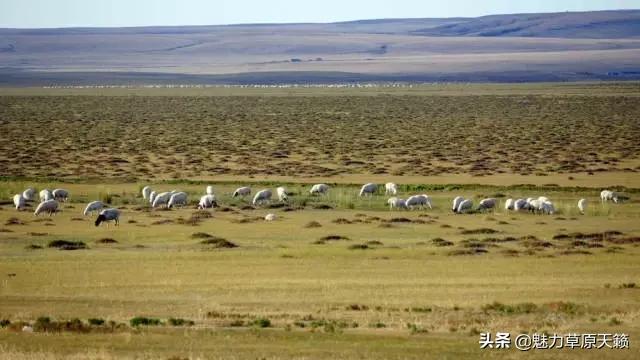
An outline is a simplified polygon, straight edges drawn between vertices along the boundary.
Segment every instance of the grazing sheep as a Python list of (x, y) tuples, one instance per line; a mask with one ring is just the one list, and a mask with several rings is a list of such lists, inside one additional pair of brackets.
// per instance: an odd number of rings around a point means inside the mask
[(588, 206), (588, 200), (583, 198), (578, 201), (578, 208), (581, 214), (584, 215)]
[(272, 221), (276, 220), (276, 215), (272, 213), (270, 213), (265, 216), (265, 221)]
[(243, 198), (251, 194), (251, 189), (248, 187), (240, 187), (233, 192), (232, 196), (233, 198), (238, 197), (238, 196)]
[(152, 191), (152, 188), (149, 186), (144, 186), (141, 192), (144, 200), (150, 199), (149, 198)]
[(54, 198), (53, 193), (48, 189), (44, 189), (39, 192), (39, 196), (40, 202), (44, 202), (49, 200), (53, 200)]
[(398, 209), (408, 209), (406, 201), (402, 199), (396, 197), (392, 197), (387, 200), (387, 204), (389, 205), (390, 209), (391, 210), (395, 208)]
[(555, 212), (555, 208), (552, 202), (548, 201), (544, 202), (542, 202), (540, 211), (544, 214), (553, 215)]
[(619, 199), (619, 195), (615, 192), (608, 190), (603, 190), (601, 193), (601, 201), (604, 202), (611, 200), (615, 203), (618, 203)]
[(93, 214), (94, 211), (97, 211), (102, 209), (105, 207), (103, 202), (99, 201), (93, 201), (88, 204), (83, 212), (84, 216), (86, 216), (90, 214)]
[(151, 193), (149, 195), (149, 203), (152, 204), (153, 204), (153, 202), (156, 196), (157, 196), (157, 192), (155, 191), (151, 191)]
[(265, 202), (269, 202), (271, 200), (272, 194), (271, 190), (267, 189), (266, 189), (259, 191), (254, 197), (252, 203), (255, 206), (259, 204), (261, 204)]
[(459, 204), (457, 209), (456, 212), (461, 214), (469, 211), (472, 210), (473, 206), (473, 204), (472, 200), (468, 199), (464, 200)]
[(26, 206), (26, 198), (21, 194), (17, 194), (13, 196), (13, 202), (15, 206), (16, 210), (20, 210)]
[(206, 187), (206, 194), (209, 195), (214, 195), (214, 191), (213, 186), (210, 185)]
[(514, 210), (514, 199), (510, 198), (506, 200), (505, 205), (505, 210), (509, 211), (510, 210)]
[(188, 196), (186, 192), (176, 192), (171, 195), (171, 196), (168, 202), (167, 207), (170, 208), (180, 205), (181, 206), (186, 206), (188, 202)]
[(101, 211), (95, 222), (95, 227), (99, 226), (101, 222), (105, 222), (114, 221), (116, 226), (119, 225), (120, 210), (113, 208), (108, 208), (110, 209), (105, 209)]
[(479, 211), (494, 209), (496, 208), (498, 201), (494, 198), (488, 198), (481, 200), (477, 209)]
[(329, 186), (325, 184), (316, 184), (314, 185), (313, 185), (310, 191), (311, 196), (312, 195), (317, 194), (325, 194), (328, 192), (329, 188)]
[(42, 202), (38, 205), (34, 213), (35, 217), (42, 213), (47, 213), (51, 216), (53, 214), (57, 212), (58, 208), (59, 205), (57, 201), (53, 199), (51, 199)]
[(154, 199), (152, 205), (153, 208), (155, 208), (162, 205), (167, 205), (173, 193), (169, 192), (162, 192), (164, 193), (157, 194)]
[(549, 198), (544, 196), (540, 196), (539, 198), (538, 196), (538, 200), (542, 201), (543, 202), (550, 202)]
[(67, 201), (69, 197), (69, 193), (67, 190), (61, 189), (56, 189), (52, 191), (52, 194), (54, 199), (62, 202), (66, 202)]
[(529, 208), (529, 203), (524, 199), (518, 199), (514, 201), (513, 207), (515, 211), (528, 210)]
[(284, 202), (288, 200), (288, 197), (286, 188), (282, 187), (278, 187), (276, 190), (278, 198), (280, 202)]
[(359, 193), (360, 198), (361, 197), (368, 194), (369, 195), (373, 195), (377, 190), (378, 186), (376, 184), (370, 183), (366, 183), (368, 184), (363, 185)]
[(198, 209), (205, 209), (217, 207), (217, 204), (216, 199), (214, 195), (203, 195), (200, 199), (198, 206)]
[(31, 188), (27, 188), (27, 189), (23, 191), (22, 196), (28, 201), (29, 201), (33, 200), (36, 193), (35, 189)]
[(458, 206), (459, 208), (460, 203), (464, 201), (464, 198), (460, 196), (454, 198), (453, 203), (452, 210), (454, 213), (457, 212)]
[(392, 195), (397, 195), (397, 185), (394, 183), (393, 183), (390, 182), (385, 184), (385, 195), (391, 194)]
[(406, 200), (406, 204), (408, 208), (413, 210), (414, 207), (425, 208), (423, 207), (428, 206), (431, 210), (432, 208), (431, 200), (429, 196), (425, 194), (421, 194), (423, 195), (415, 195), (410, 197)]

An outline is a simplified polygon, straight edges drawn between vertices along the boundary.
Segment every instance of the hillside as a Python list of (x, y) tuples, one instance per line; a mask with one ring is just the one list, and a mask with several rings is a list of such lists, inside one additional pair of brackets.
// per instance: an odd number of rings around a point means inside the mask
[(218, 26), (115, 28), (0, 29), (0, 85), (31, 85), (117, 83), (246, 83), (376, 81), (554, 81), (640, 78), (640, 10), (575, 13), (496, 15), (477, 18), (425, 19), (381, 19), (322, 24), (253, 24)]

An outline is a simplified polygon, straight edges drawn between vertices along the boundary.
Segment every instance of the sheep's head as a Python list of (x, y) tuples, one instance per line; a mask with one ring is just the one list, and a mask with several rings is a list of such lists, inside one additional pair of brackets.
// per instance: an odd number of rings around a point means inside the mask
[(100, 225), (101, 222), (106, 220), (106, 219), (105, 215), (101, 214), (97, 217), (97, 218), (95, 222), (95, 225), (96, 227)]

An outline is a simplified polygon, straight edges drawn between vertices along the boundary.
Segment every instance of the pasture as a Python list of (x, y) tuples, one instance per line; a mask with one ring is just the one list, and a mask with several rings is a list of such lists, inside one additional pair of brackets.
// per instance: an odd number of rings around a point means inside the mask
[[(479, 350), (479, 332), (543, 333), (629, 333), (631, 349), (530, 351), (530, 358), (637, 358), (640, 332), (639, 248), (638, 105), (635, 95), (607, 95), (607, 87), (593, 86), (589, 95), (572, 95), (555, 89), (545, 94), (496, 95), (491, 88), (481, 95), (416, 93), (367, 96), (353, 89), (345, 98), (318, 94), (277, 93), (270, 97), (156, 94), (100, 95), (4, 94), (0, 99), (1, 158), (0, 204), (0, 321), (0, 359), (211, 358), (319, 359), (334, 358), (392, 359), (518, 357), (518, 350)], [(382, 193), (363, 199), (356, 194), (364, 181), (383, 183), (387, 178), (398, 182), (400, 195), (428, 193), (433, 199), (433, 210), (389, 211)], [(40, 189), (66, 188), (72, 196), (57, 215), (33, 217), (33, 203), (28, 211), (16, 211), (8, 201), (28, 186)], [(292, 194), (289, 202), (254, 207), (246, 200), (230, 198), (234, 189), (247, 184), (256, 190), (285, 185)], [(160, 192), (175, 189), (189, 192), (190, 205), (173, 210), (150, 209), (139, 193), (147, 183)], [(555, 215), (508, 212), (502, 206), (507, 198), (534, 197), (546, 195), (557, 205)], [(102, 200), (123, 211), (119, 226), (94, 226), (95, 216), (81, 215), (87, 201)], [(489, 196), (499, 199), (501, 207), (487, 213), (453, 214), (450, 200), (459, 195), (478, 201)], [(210, 210), (194, 209), (207, 184), (213, 185), (220, 207)], [(599, 194), (603, 187), (615, 188), (631, 197), (627, 202), (601, 204)], [(332, 188), (326, 196), (309, 196), (310, 183), (324, 179)], [(591, 202), (582, 216), (575, 205), (581, 197)], [(57, 134), (52, 141), (43, 141), (48, 130)], [(264, 221), (266, 213), (276, 213), (276, 221)], [(620, 85), (633, 94), (637, 84)], [(25, 324), (33, 327), (34, 333), (20, 331)]]

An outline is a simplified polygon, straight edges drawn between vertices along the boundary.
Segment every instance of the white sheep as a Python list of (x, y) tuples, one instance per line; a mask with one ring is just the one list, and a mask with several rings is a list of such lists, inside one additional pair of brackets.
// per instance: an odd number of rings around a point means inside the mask
[(385, 184), (385, 195), (391, 194), (392, 195), (397, 195), (397, 185), (394, 183), (390, 182)]
[(329, 186), (325, 184), (316, 184), (314, 185), (313, 185), (310, 191), (311, 196), (312, 195), (317, 194), (325, 194), (328, 192), (329, 188)]
[(162, 205), (167, 205), (171, 197), (172, 193), (170, 192), (164, 192), (159, 194), (158, 194), (154, 197), (152, 205), (153, 208), (155, 208)]
[(579, 200), (577, 205), (580, 212), (580, 213), (584, 215), (588, 206), (588, 200), (583, 198)]
[(256, 193), (256, 194), (253, 199), (252, 203), (254, 206), (268, 202), (271, 200), (272, 194), (271, 190), (267, 189), (265, 189)]
[(405, 200), (396, 197), (392, 197), (387, 200), (387, 204), (389, 205), (390, 210), (394, 209), (408, 209), (407, 205)]
[(431, 200), (429, 196), (425, 194), (421, 194), (423, 195), (415, 195), (410, 197), (406, 200), (406, 204), (408, 208), (413, 210), (415, 206), (416, 207), (423, 208), (427, 205), (431, 210), (432, 208)]
[(454, 198), (452, 203), (453, 204), (452, 209), (452, 210), (454, 213), (458, 211), (457, 210), (461, 202), (463, 202), (465, 199), (462, 197), (460, 196), (456, 196), (458, 197)]
[(186, 206), (188, 203), (188, 196), (186, 192), (176, 192), (171, 195), (166, 207), (171, 208), (179, 205), (182, 206)]
[(99, 226), (101, 222), (105, 222), (114, 221), (116, 226), (119, 225), (120, 210), (113, 208), (108, 208), (110, 209), (105, 209), (101, 211), (95, 222), (95, 227)]
[(542, 201), (543, 202), (550, 202), (550, 199), (548, 197), (544, 196), (540, 196), (539, 198), (538, 196), (538, 200)]
[(278, 187), (276, 190), (278, 198), (280, 202), (284, 202), (288, 200), (288, 198), (287, 191), (285, 187)]
[(360, 190), (359, 195), (361, 197), (365, 195), (372, 195), (376, 192), (378, 187), (376, 184), (372, 183), (366, 183), (368, 184), (363, 185)]
[(548, 201), (544, 202), (542, 202), (541, 207), (541, 212), (544, 214), (553, 215), (555, 212), (555, 208), (552, 202)]
[(61, 189), (56, 189), (52, 191), (52, 194), (54, 199), (62, 202), (66, 202), (67, 201), (69, 197), (69, 193), (67, 190)]
[(237, 197), (241, 197), (243, 198), (251, 194), (251, 190), (250, 187), (240, 187), (233, 192), (232, 196), (233, 198)]
[(42, 213), (48, 213), (51, 217), (51, 215), (56, 213), (59, 205), (57, 201), (53, 199), (51, 199), (42, 202), (38, 205), (34, 213), (35, 217)]
[(157, 197), (157, 192), (155, 191), (151, 191), (151, 193), (149, 195), (149, 204), (153, 204), (153, 200), (154, 202), (156, 195)]
[(477, 209), (479, 211), (495, 209), (498, 203), (496, 199), (494, 198), (488, 198), (481, 200)]
[(602, 202), (606, 202), (610, 200), (614, 202), (614, 203), (618, 203), (619, 199), (619, 195), (615, 192), (608, 190), (603, 190), (600, 195), (601, 196), (601, 200)]
[(505, 205), (505, 210), (509, 211), (510, 210), (514, 210), (514, 199), (510, 198), (506, 200)]
[(461, 201), (460, 203), (456, 211), (456, 212), (461, 214), (469, 211), (472, 210), (473, 206), (473, 204), (472, 200), (468, 199)]
[(28, 201), (29, 201), (33, 200), (36, 193), (35, 189), (31, 188), (27, 188), (27, 189), (23, 191), (22, 196)]
[(44, 189), (39, 192), (39, 198), (40, 202), (43, 202), (54, 199), (53, 193), (48, 189)]
[(103, 202), (101, 201), (93, 201), (88, 204), (83, 212), (84, 216), (86, 216), (90, 214), (93, 214), (94, 211), (97, 211), (102, 209), (105, 207)]
[(216, 199), (214, 195), (203, 195), (200, 199), (198, 206), (199, 209), (206, 209), (216, 207), (217, 205)]
[(214, 195), (214, 191), (213, 186), (210, 185), (206, 187), (206, 194), (209, 195)]
[(265, 216), (265, 221), (273, 221), (277, 219), (275, 218), (277, 218), (275, 214), (271, 213), (270, 213)]
[(26, 207), (26, 198), (21, 194), (17, 194), (13, 196), (13, 202), (15, 206), (16, 210), (18, 210), (18, 211), (25, 207)]
[(144, 186), (141, 192), (144, 200), (146, 200), (150, 198), (150, 195), (153, 190), (152, 189), (150, 186)]

